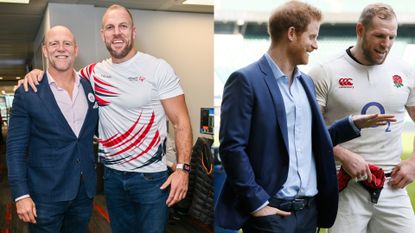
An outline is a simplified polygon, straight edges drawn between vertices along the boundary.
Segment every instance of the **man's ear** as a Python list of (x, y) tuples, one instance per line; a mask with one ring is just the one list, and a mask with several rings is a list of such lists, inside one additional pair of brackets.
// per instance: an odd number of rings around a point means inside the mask
[(44, 43), (42, 46), (42, 52), (44, 57), (47, 58), (48, 58), (48, 56), (46, 46)]
[(287, 35), (288, 40), (291, 42), (295, 40), (296, 40), (296, 35), (297, 37), (295, 27), (292, 26), (288, 28)]
[(356, 26), (355, 31), (356, 29), (356, 33), (359, 38), (363, 37), (363, 35), (365, 28), (362, 23), (357, 23)]
[(100, 32), (101, 38), (104, 43), (105, 43), (104, 31), (101, 27)]
[(74, 46), (74, 56), (77, 57), (78, 55), (78, 47), (76, 43)]

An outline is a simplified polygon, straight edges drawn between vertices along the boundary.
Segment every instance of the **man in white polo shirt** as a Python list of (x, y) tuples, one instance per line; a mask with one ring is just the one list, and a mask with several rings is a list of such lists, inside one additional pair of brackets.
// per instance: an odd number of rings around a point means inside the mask
[(364, 9), (356, 26), (357, 42), (355, 46), (348, 48), (345, 52), (314, 68), (309, 73), (315, 83), (317, 94), (317, 99), (323, 112), (327, 124), (331, 124), (334, 120), (350, 114), (363, 114), (380, 113), (392, 114), (396, 116), (398, 122), (386, 124), (386, 126), (364, 129), (361, 137), (342, 144), (334, 148), (334, 154), (337, 161), (352, 178), (371, 181), (371, 173), (368, 164), (373, 164), (383, 169), (386, 175), (386, 181), (377, 203), (372, 203), (370, 194), (361, 184), (354, 182), (349, 182), (347, 188), (341, 191), (339, 199), (339, 208), (335, 223), (330, 232), (340, 233), (349, 232), (414, 232), (415, 226), (415, 220), (410, 200), (404, 188), (415, 179), (415, 160), (414, 156), (405, 161), (399, 160), (402, 152), (401, 138), (404, 122), (405, 108), (412, 119), (415, 120), (415, 74), (414, 70), (399, 59), (387, 56), (397, 35), (397, 18), (392, 8), (385, 4), (371, 4)]

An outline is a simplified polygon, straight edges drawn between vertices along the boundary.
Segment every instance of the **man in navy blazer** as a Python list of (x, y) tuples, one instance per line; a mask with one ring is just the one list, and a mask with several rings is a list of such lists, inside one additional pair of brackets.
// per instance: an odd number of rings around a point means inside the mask
[(73, 69), (74, 60), (77, 54), (77, 46), (73, 35), (68, 28), (61, 26), (52, 27), (46, 34), (43, 45), (43, 53), (48, 61), (48, 70), (38, 87), (37, 94), (31, 90), (26, 93), (22, 87), (18, 88), (14, 98), (7, 141), (7, 154), (8, 176), (13, 198), (16, 202), (17, 213), (20, 219), (29, 223), (29, 229), (30, 233), (45, 232), (86, 233), (89, 219), (92, 212), (92, 202), (96, 189), (95, 157), (93, 149), (93, 137), (96, 130), (98, 117), (98, 106), (95, 100), (92, 89), (88, 81), (81, 79)]
[(338, 194), (335, 164), (332, 151), (333, 145), (360, 136), (359, 128), (371, 125), (384, 124), (391, 116), (350, 116), (337, 122), (327, 130), (315, 98), (314, 86), (312, 80), (298, 69), (296, 65), (308, 63), (308, 54), (317, 48), (317, 38), (321, 17), (319, 10), (305, 3), (294, 1), (290, 1), (275, 10), (270, 18), (268, 30), (271, 38), (271, 47), (260, 60), (231, 74), (225, 86), (221, 111), (220, 142), (220, 155), (227, 177), (215, 209), (215, 222), (222, 227), (235, 230), (243, 228), (244, 233), (255, 232), (314, 233), (317, 227), (329, 227), (333, 224), (337, 211)]

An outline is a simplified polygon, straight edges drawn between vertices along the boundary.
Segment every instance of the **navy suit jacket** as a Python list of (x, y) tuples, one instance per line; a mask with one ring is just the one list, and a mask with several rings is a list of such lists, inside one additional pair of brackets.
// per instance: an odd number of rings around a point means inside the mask
[[(7, 153), (8, 177), (13, 199), (28, 193), (34, 201), (51, 202), (73, 200), (77, 194), (80, 182), (81, 171), (87, 194), (91, 198), (95, 195), (96, 189), (95, 155), (93, 149), (93, 137), (96, 130), (98, 119), (98, 108), (94, 108), (95, 100), (87, 98), (88, 106), (86, 117), (78, 138), (74, 133), (59, 108), (49, 85), (46, 73), (38, 86), (37, 94), (31, 90), (25, 92), (22, 86), (16, 90), (12, 108), (7, 140)], [(81, 78), (81, 82), (86, 97), (94, 94), (89, 82)]]
[[(220, 156), (227, 176), (218, 200), (215, 210), (215, 222), (222, 227), (236, 230), (241, 228), (252, 212), (257, 209), (279, 191), (287, 179), (289, 163), (288, 150), (288, 138), (285, 107), (277, 82), (264, 55), (260, 60), (231, 74), (225, 86), (221, 111), (220, 142)], [(337, 144), (359, 136), (350, 125), (347, 118), (334, 123), (328, 131), (315, 98), (314, 84), (308, 76), (302, 73), (300, 81), (308, 97), (312, 113), (312, 148), (317, 170), (317, 186), (318, 226), (323, 227), (330, 227), (334, 222), (336, 216), (338, 204), (338, 191), (335, 164), (332, 150), (333, 146), (332, 141)]]

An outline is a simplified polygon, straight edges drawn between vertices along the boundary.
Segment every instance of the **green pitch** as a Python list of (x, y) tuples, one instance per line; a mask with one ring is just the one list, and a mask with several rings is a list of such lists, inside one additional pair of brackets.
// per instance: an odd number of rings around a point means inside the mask
[[(403, 161), (404, 160), (405, 160), (411, 156), (413, 148), (414, 133), (403, 133), (402, 138), (403, 148), (403, 152), (401, 157)], [(411, 200), (413, 208), (415, 205), (415, 183), (411, 183), (411, 184), (407, 186), (407, 190)]]

